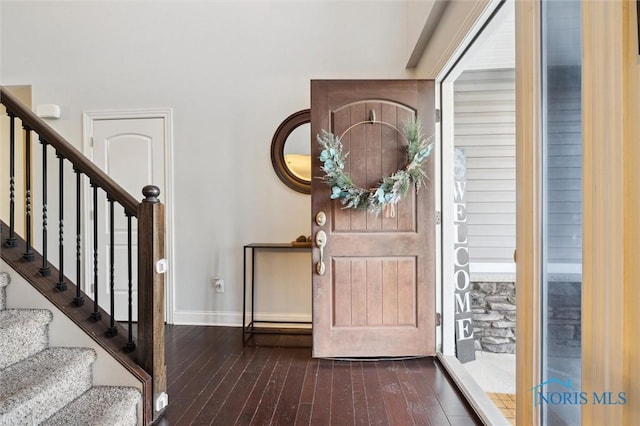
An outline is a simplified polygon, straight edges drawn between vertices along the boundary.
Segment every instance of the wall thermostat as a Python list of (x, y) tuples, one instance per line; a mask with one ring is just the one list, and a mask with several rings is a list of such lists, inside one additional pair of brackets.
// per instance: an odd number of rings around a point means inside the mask
[(59, 119), (61, 115), (60, 105), (50, 104), (44, 104), (36, 106), (36, 115), (41, 118)]

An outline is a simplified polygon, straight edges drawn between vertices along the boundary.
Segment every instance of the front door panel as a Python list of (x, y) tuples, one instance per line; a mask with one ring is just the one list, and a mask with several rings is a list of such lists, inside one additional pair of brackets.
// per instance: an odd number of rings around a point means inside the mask
[[(321, 230), (327, 235), (323, 256), (326, 267), (322, 276), (313, 268), (313, 351), (315, 357), (362, 357), (431, 355), (435, 353), (435, 287), (433, 161), (430, 156), (425, 163), (425, 172), (431, 177), (419, 191), (411, 190), (398, 205), (394, 216), (344, 208), (339, 201), (330, 199), (330, 189), (320, 178), (314, 178), (312, 184), (312, 215), (324, 210), (328, 217), (324, 225), (312, 224), (314, 234)], [(355, 185), (364, 188), (375, 188), (382, 178), (407, 165), (406, 140), (402, 134), (403, 122), (417, 116), (422, 122), (424, 136), (432, 136), (434, 128), (433, 82), (412, 80), (386, 81), (312, 81), (312, 135), (317, 135), (324, 129), (340, 137), (345, 151), (349, 153), (345, 167)], [(319, 144), (314, 142), (312, 160), (313, 176), (322, 176)], [(313, 250), (314, 265), (321, 259), (318, 247)]]

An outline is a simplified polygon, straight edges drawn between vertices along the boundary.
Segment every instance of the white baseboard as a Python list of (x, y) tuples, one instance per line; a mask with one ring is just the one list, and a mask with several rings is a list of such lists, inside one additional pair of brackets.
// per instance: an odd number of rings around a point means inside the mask
[[(174, 325), (193, 325), (216, 326), (225, 326), (242, 327), (242, 313), (238, 312), (212, 311), (175, 311), (173, 317), (174, 321)], [(292, 323), (301, 322), (311, 322), (311, 314), (273, 313), (265, 313), (257, 312), (253, 315), (256, 320), (267, 321), (292, 322)]]

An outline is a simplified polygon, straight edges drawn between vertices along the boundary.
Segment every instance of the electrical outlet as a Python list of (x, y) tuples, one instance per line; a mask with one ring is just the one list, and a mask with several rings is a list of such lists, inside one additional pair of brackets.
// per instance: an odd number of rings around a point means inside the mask
[(164, 392), (163, 392), (156, 398), (155, 408), (157, 412), (161, 411), (163, 409), (168, 406), (168, 395)]
[(220, 278), (216, 277), (214, 280), (214, 285), (216, 292), (221, 293), (223, 293), (225, 290), (224, 284), (224, 280)]

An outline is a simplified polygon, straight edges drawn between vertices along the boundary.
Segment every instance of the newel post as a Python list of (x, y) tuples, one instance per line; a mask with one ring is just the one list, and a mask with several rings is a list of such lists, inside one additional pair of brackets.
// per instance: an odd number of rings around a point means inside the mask
[(155, 186), (150, 185), (144, 187), (142, 191), (145, 198), (138, 206), (138, 348), (139, 364), (153, 377), (152, 394), (152, 418), (156, 419), (164, 410), (168, 400), (166, 394), (165, 333), (164, 315), (165, 301), (165, 289), (164, 274), (166, 269), (165, 252), (165, 228), (164, 205), (157, 199), (161, 191)]

